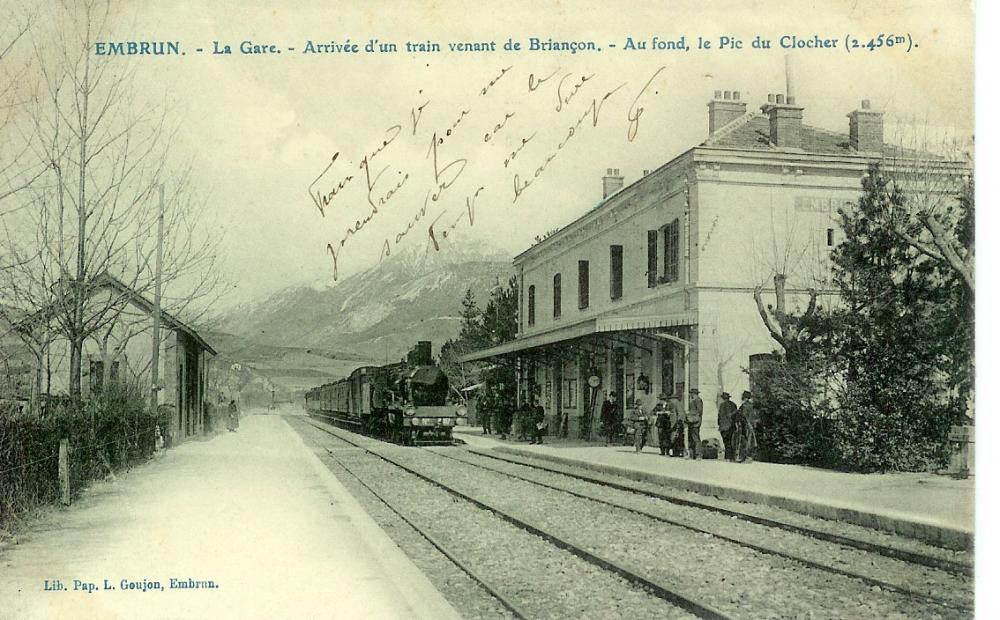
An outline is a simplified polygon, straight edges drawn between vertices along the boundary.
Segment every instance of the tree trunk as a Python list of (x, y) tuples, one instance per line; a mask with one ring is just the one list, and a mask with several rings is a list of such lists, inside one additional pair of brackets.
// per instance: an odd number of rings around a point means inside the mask
[(83, 342), (83, 338), (74, 338), (70, 344), (70, 385), (69, 389), (71, 397), (78, 397), (82, 394), (81, 386), (82, 364)]

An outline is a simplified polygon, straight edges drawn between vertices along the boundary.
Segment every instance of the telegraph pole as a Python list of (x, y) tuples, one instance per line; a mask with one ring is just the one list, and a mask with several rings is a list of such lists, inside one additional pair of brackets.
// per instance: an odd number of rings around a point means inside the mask
[(159, 374), (159, 362), (161, 307), (161, 287), (162, 255), (164, 212), (164, 189), (161, 183), (158, 188), (159, 200), (159, 209), (157, 227), (157, 245), (155, 265), (154, 288), (154, 299), (152, 341), (151, 390), (150, 403), (152, 412), (155, 414), (158, 408)]

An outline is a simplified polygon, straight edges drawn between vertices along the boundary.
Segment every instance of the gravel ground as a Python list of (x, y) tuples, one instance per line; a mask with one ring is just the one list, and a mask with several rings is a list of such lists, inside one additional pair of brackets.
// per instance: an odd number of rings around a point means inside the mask
[[(538, 537), (519, 529), (490, 513), (463, 501), (360, 450), (335, 450), (332, 456), (356, 473), (399, 510), (480, 574), (531, 618), (693, 618), (690, 614), (659, 599), (619, 577), (555, 547)], [(456, 582), (442, 585), (442, 592), (469, 618), (499, 617), (496, 603), (485, 606), (486, 616), (479, 612), (484, 597), (494, 600), (479, 587)], [(352, 493), (362, 488), (351, 476), (334, 470)], [(305, 429), (304, 434), (320, 445), (324, 444), (321, 431)], [(446, 576), (433, 567), (428, 575), (436, 585)], [(417, 552), (423, 555), (443, 556), (428, 546)], [(355, 496), (368, 500), (367, 508), (373, 497), (366, 491)], [(393, 527), (387, 530), (391, 536), (405, 528)], [(452, 569), (440, 568), (444, 572), (459, 570), (448, 562)]]
[(466, 468), (428, 452), (383, 448), (393, 458), (533, 525), (603, 557), (642, 568), (645, 576), (660, 582), (673, 583), (732, 616), (751, 618), (823, 617), (828, 618), (952, 618), (972, 616), (967, 612), (916, 602), (906, 596), (868, 586), (858, 580), (832, 574), (703, 535), (614, 508), (471, 467)]
[(974, 555), (971, 551), (955, 550), (940, 547), (918, 540), (849, 523), (822, 519), (766, 505), (753, 504), (666, 487), (661, 484), (608, 474), (588, 468), (571, 466), (544, 459), (503, 453), (496, 455), (502, 458), (516, 460), (551, 469), (630, 486), (716, 507), (779, 521), (802, 527), (942, 559), (972, 566)]
[[(515, 617), (503, 605), (443, 554), (360, 483), (339, 464), (338, 459), (348, 452), (359, 453), (360, 449), (334, 437), (304, 422), (290, 420), (293, 426), (305, 439), (309, 446), (323, 449), (319, 456), (362, 506), (414, 563), (431, 581), (463, 617), (487, 620), (507, 620)], [(333, 456), (326, 452), (327, 447), (333, 450)]]
[(573, 478), (452, 450), (444, 453), (465, 461), (512, 474), (669, 519), (673, 521), (782, 552), (817, 561), (841, 570), (846, 570), (918, 592), (950, 600), (955, 604), (972, 605), (974, 582), (972, 578), (956, 576), (946, 572), (815, 539), (802, 535), (751, 523), (709, 511), (672, 504), (666, 501), (600, 486)]

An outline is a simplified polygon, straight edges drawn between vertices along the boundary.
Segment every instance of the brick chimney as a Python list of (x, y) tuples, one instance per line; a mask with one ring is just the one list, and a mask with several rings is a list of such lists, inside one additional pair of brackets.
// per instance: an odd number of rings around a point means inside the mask
[(761, 107), (761, 111), (769, 118), (769, 135), (771, 143), (779, 147), (788, 148), (802, 148), (802, 127), (803, 107), (795, 104), (795, 97), (789, 97), (786, 103), (784, 94), (768, 94), (768, 104)]
[(603, 178), (603, 198), (606, 199), (613, 194), (620, 190), (624, 184), (624, 177), (620, 175), (620, 170), (608, 168), (606, 174)]
[(717, 90), (714, 94), (714, 99), (707, 104), (709, 111), (709, 135), (714, 134), (717, 130), (738, 118), (742, 116), (746, 113), (746, 103), (741, 101), (739, 91), (721, 91)]
[(861, 108), (848, 113), (850, 142), (851, 147), (858, 151), (865, 152), (881, 152), (883, 145), (883, 114), (870, 109), (870, 101), (866, 99), (861, 102)]

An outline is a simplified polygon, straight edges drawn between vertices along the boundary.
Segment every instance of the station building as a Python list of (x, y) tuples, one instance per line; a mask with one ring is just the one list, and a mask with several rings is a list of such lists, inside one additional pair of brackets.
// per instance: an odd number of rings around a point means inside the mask
[[(105, 309), (103, 314), (111, 318), (84, 340), (81, 364), (81, 397), (89, 398), (109, 382), (132, 381), (147, 389), (151, 383), (153, 302), (113, 276), (105, 273), (95, 277), (89, 286), (88, 308)], [(194, 330), (171, 313), (161, 310), (157, 400), (160, 407), (168, 409), (168, 428), (163, 431), (176, 443), (205, 431), (205, 407), (211, 362), (217, 351)], [(26, 405), (32, 391), (40, 395), (66, 394), (69, 390), (70, 342), (60, 335), (49, 343), (43, 356), (20, 355), (21, 367), (25, 369), (21, 392), (17, 397)], [(20, 325), (21, 330), (45, 330), (44, 319), (54, 310), (40, 312)]]
[(756, 286), (763, 286), (763, 300), (774, 299), (773, 274), (786, 273), (789, 310), (806, 302), (808, 289), (823, 291), (830, 274), (829, 252), (841, 241), (837, 209), (858, 200), (863, 176), (871, 160), (895, 161), (907, 151), (884, 144), (883, 115), (865, 102), (848, 114), (843, 133), (805, 125), (804, 108), (791, 97), (771, 95), (759, 111), (748, 109), (739, 92), (717, 91), (708, 105), (708, 138), (626, 186), (618, 169), (609, 169), (603, 180), (603, 200), (593, 209), (513, 258), (520, 289), (519, 328), (516, 340), (464, 356), (465, 362), (515, 355), (520, 371), (520, 398), (541, 397), (550, 427), (576, 436), (585, 415), (598, 435), (600, 405), (610, 390), (628, 410), (639, 403), (649, 412), (660, 393), (675, 394), (686, 408), (688, 389), (698, 387), (705, 404), (702, 438), (717, 436), (717, 406), (721, 392), (728, 391), (738, 405), (741, 392), (750, 387), (753, 366), (769, 358), (777, 346), (766, 331), (752, 294)]

